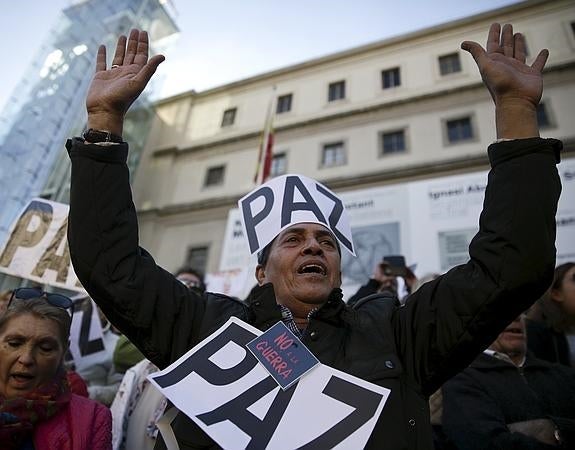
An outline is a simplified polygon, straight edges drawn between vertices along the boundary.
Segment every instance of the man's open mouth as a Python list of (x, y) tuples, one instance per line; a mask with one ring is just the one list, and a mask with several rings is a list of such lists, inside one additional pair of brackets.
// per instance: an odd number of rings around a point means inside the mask
[(326, 276), (327, 272), (326, 268), (322, 265), (317, 263), (310, 263), (302, 265), (298, 268), (297, 273), (300, 274), (316, 274)]

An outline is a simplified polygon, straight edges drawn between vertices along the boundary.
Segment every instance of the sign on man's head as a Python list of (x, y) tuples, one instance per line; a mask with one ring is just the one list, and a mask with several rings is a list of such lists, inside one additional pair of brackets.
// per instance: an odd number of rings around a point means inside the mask
[(294, 224), (301, 223), (318, 223), (327, 227), (335, 236), (343, 247), (355, 256), (349, 218), (342, 202), (333, 192), (319, 182), (301, 175), (292, 174), (275, 178), (260, 186), (239, 200), (238, 204), (242, 214), (243, 223), (251, 255), (261, 250), (268, 244), (284, 229)]

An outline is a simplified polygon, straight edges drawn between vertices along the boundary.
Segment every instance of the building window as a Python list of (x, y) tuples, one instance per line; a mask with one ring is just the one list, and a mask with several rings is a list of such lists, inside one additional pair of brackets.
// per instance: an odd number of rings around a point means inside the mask
[(575, 22), (571, 22), (571, 30), (575, 38)]
[(552, 124), (549, 113), (546, 103), (542, 102), (540, 102), (537, 107), (537, 118), (538, 124), (540, 128), (548, 128), (552, 126)]
[(438, 62), (439, 60), (440, 75), (447, 75), (452, 73), (461, 72), (461, 65), (459, 55), (459, 53), (453, 53), (439, 57)]
[(446, 121), (447, 136), (448, 142), (451, 144), (469, 140), (473, 138), (473, 132), (472, 125), (470, 116), (458, 119), (450, 120)]
[(276, 109), (276, 113), (279, 114), (283, 113), (288, 112), (291, 110), (292, 100), (292, 94), (287, 94), (278, 97)]
[(381, 133), (381, 155), (405, 152), (406, 148), (405, 130), (397, 130), (397, 131)]
[(287, 157), (285, 153), (279, 153), (274, 155), (273, 156), (270, 171), (270, 177), (274, 177), (285, 174), (287, 171)]
[(202, 273), (206, 272), (208, 254), (209, 246), (200, 246), (198, 247), (192, 247), (188, 248), (185, 266), (188, 266)]
[(328, 101), (330, 102), (342, 99), (346, 98), (345, 97), (345, 81), (341, 81), (332, 83), (329, 84), (328, 95)]
[(225, 171), (225, 166), (221, 166), (213, 167), (208, 168), (205, 178), (204, 185), (206, 187), (221, 185), (223, 184)]
[(398, 66), (396, 68), (385, 70), (381, 72), (382, 78), (382, 88), (385, 89), (400, 86), (401, 82), (400, 77), (400, 70)]
[(344, 165), (346, 164), (346, 156), (345, 152), (344, 143), (340, 141), (335, 143), (325, 144), (323, 147), (321, 163), (321, 167), (332, 167)]
[(221, 124), (221, 127), (225, 127), (230, 126), (234, 124), (237, 108), (231, 108), (224, 111)]

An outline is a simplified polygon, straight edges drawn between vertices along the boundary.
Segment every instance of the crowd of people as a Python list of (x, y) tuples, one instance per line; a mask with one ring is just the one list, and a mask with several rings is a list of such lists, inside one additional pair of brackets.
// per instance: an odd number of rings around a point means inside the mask
[[(485, 50), (476, 42), (464, 42), (461, 47), (472, 54), (495, 104), (497, 141), (489, 147), (491, 170), (478, 232), (469, 247), (470, 261), (443, 274), (430, 274), (420, 279), (408, 267), (396, 274), (385, 260), (375, 265), (372, 277), (348, 300), (341, 295), (341, 233), (318, 221), (292, 221), (259, 250), (255, 287), (244, 301), (207, 292), (202, 274), (187, 266), (172, 274), (159, 267), (145, 250), (138, 247), (138, 224), (131, 196), (126, 159), (129, 145), (121, 140), (124, 114), (145, 87), (164, 57), (148, 57), (147, 33), (136, 30), (118, 39), (111, 67), (107, 67), (105, 47), (99, 47), (95, 76), (87, 95), (88, 133), (66, 144), (73, 164), (68, 235), (70, 254), (78, 277), (100, 309), (105, 351), (99, 361), (77, 372), (65, 362), (74, 307), (69, 297), (35, 288), (20, 288), (0, 296), (0, 444), (6, 449), (167, 449), (157, 425), (170, 403), (150, 383), (147, 376), (168, 366), (234, 316), (263, 331), (282, 321), (322, 363), (392, 390), (367, 442), (365, 448), (419, 449), (524, 448), (575, 448), (575, 262), (555, 266), (555, 215), (560, 189), (556, 166), (560, 159), (561, 142), (539, 137), (536, 118), (547, 51), (540, 52), (531, 66), (525, 65), (525, 38), (508, 26), (491, 25)], [(179, 413), (170, 425), (180, 448), (215, 448), (215, 442), (187, 416)], [(398, 277), (402, 278), (405, 294), (398, 292)]]
[[(429, 404), (435, 449), (535, 448), (548, 449), (561, 447), (557, 442), (574, 442), (575, 422), (575, 263), (569, 262), (557, 266), (552, 285), (533, 306), (511, 322), (486, 349), (464, 370), (449, 380), (430, 397)], [(12, 448), (26, 448), (25, 429), (29, 431), (38, 448), (43, 448), (43, 442), (55, 445), (65, 432), (78, 436), (83, 433), (90, 449), (108, 448), (106, 442), (111, 441), (113, 449), (153, 449), (158, 435), (157, 423), (166, 410), (169, 401), (149, 383), (147, 376), (160, 370), (150, 361), (100, 313), (106, 351), (89, 369), (76, 373), (68, 364), (58, 368), (54, 364), (66, 349), (70, 320), (60, 310), (71, 310), (71, 304), (64, 296), (45, 293), (38, 287), (3, 292), (0, 296), (0, 343), (8, 336), (16, 341), (9, 346), (21, 347), (20, 341), (42, 346), (49, 335), (59, 338), (48, 343), (54, 348), (55, 358), (45, 358), (46, 348), (38, 354), (38, 382), (28, 383), (29, 378), (25, 354), (15, 357), (0, 351), (0, 365), (8, 364), (10, 377), (16, 378), (15, 388), (3, 378), (5, 397), (29, 390), (34, 409), (40, 411), (38, 419), (21, 428), (16, 426), (7, 434), (0, 434), (2, 443), (6, 439), (25, 443)], [(429, 274), (420, 279), (408, 268), (402, 276), (407, 293), (403, 297), (397, 290), (399, 276), (388, 273), (389, 264), (383, 260), (375, 266), (371, 279), (346, 301), (352, 308), (361, 307), (360, 301), (380, 301), (388, 295), (402, 302), (426, 282), (438, 278), (440, 274)], [(175, 272), (176, 278), (190, 289), (205, 292), (206, 286), (201, 272), (190, 267), (184, 267)], [(27, 415), (20, 402), (7, 407), (3, 406), (1, 413)], [(37, 401), (41, 395), (49, 397), (57, 406), (54, 414), (42, 413), (49, 403)], [(62, 424), (81, 411), (85, 420), (76, 422), (77, 416), (66, 428)], [(24, 322), (30, 334), (22, 333)], [(51, 386), (43, 386), (44, 380), (51, 380)], [(65, 373), (67, 388), (61, 377)]]

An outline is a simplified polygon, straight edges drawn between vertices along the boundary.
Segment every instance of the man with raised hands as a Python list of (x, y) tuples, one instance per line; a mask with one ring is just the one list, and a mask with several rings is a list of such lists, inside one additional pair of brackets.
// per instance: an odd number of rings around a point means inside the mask
[[(560, 141), (540, 138), (535, 111), (542, 94), (542, 71), (549, 53), (541, 50), (531, 66), (525, 64), (525, 41), (521, 33), (514, 34), (511, 25), (491, 25), (485, 50), (476, 42), (465, 41), (461, 47), (472, 54), (494, 102), (498, 141), (488, 148), (491, 167), (478, 232), (469, 246), (470, 261), (422, 286), (401, 306), (392, 299), (366, 303), (355, 310), (346, 306), (341, 297), (340, 251), (354, 251), (336, 222), (317, 219), (323, 216), (311, 206), (312, 215), (291, 214), (298, 219), (283, 223), (269, 239), (262, 240), (251, 251), (260, 253), (256, 276), (259, 286), (244, 303), (226, 296), (192, 291), (155, 263), (151, 255), (138, 246), (138, 224), (131, 194), (127, 164), (128, 144), (122, 140), (123, 117), (164, 58), (158, 55), (148, 59), (148, 39), (145, 31), (132, 30), (128, 39), (119, 37), (111, 68), (106, 66), (106, 48), (99, 48), (95, 75), (87, 97), (88, 129), (83, 138), (69, 139), (67, 146), (72, 162), (71, 201), (68, 234), (70, 252), (75, 270), (87, 291), (114, 324), (160, 369), (169, 365), (234, 316), (263, 331), (282, 320), (322, 363), (392, 390), (367, 443), (367, 448), (432, 449), (432, 440), (427, 397), (452, 376), (467, 366), (506, 326), (544, 292), (552, 280), (555, 261), (555, 213), (561, 187), (555, 164), (559, 162)], [(180, 449), (216, 447), (214, 441), (181, 412), (171, 424)], [(334, 195), (318, 183), (318, 191)], [(160, 440), (155, 448), (165, 448)]]

